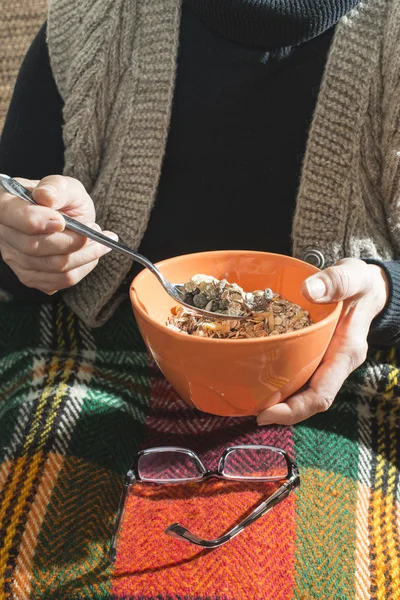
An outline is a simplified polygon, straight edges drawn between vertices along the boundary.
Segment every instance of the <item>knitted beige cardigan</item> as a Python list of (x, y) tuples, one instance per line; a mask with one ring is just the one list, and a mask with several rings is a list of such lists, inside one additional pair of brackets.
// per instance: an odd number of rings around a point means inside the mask
[[(134, 248), (138, 247), (147, 225), (156, 194), (166, 143), (174, 91), (180, 20), (180, 0), (50, 0), (48, 39), (52, 68), (64, 103), (65, 173), (80, 180), (93, 197), (100, 226), (116, 232), (122, 241)], [(342, 19), (338, 25), (328, 59), (317, 105), (309, 135), (293, 227), (294, 256), (305, 258), (310, 248), (321, 251), (328, 265), (345, 256), (391, 259), (400, 257), (400, 0), (363, 0), (359, 6)], [(89, 326), (99, 326), (107, 320), (118, 304), (118, 289), (132, 265), (127, 258), (113, 252), (102, 258), (92, 273), (64, 294), (66, 302)], [(272, 201), (265, 189), (265, 201)]]

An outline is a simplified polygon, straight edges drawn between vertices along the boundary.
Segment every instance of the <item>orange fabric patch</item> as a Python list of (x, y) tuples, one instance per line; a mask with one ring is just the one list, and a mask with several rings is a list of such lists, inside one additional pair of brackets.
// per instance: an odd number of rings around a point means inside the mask
[(220, 536), (240, 521), (276, 489), (276, 484), (208, 481), (181, 485), (155, 485), (137, 484), (133, 486), (127, 500), (123, 524), (119, 538), (118, 551), (113, 578), (113, 593), (118, 597), (154, 597), (161, 598), (178, 595), (187, 596), (230, 598), (237, 600), (287, 599), (292, 597), (294, 582), (295, 513), (295, 493), (285, 500), (226, 544), (213, 550), (205, 549), (167, 536), (164, 532), (169, 525), (177, 521), (203, 538), (210, 539)]

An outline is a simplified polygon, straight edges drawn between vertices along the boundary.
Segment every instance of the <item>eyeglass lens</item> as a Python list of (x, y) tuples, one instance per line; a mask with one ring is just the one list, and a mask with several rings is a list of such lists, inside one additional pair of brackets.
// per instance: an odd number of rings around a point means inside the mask
[[(234, 479), (269, 479), (274, 480), (286, 478), (288, 474), (288, 466), (284, 455), (278, 451), (263, 447), (247, 447), (243, 448), (234, 448), (227, 453), (221, 473), (226, 477)], [(155, 482), (179, 482), (201, 480), (202, 473), (193, 456), (179, 449), (166, 449), (159, 451), (146, 453), (140, 456), (138, 462), (138, 470), (140, 478), (144, 481)]]
[(138, 463), (138, 471), (141, 479), (145, 481), (160, 482), (166, 481), (175, 482), (201, 479), (202, 476), (197, 467), (194, 458), (186, 453), (176, 450), (165, 450), (157, 452), (151, 452), (140, 456)]
[(243, 478), (261, 478), (282, 479), (288, 477), (288, 466), (284, 455), (279, 452), (262, 447), (254, 448), (235, 448), (226, 455), (223, 470), (223, 474), (227, 477), (238, 479)]

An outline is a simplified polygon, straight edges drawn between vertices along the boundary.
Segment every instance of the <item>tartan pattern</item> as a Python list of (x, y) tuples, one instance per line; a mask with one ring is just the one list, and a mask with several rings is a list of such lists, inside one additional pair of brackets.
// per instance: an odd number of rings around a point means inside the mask
[[(400, 447), (399, 350), (380, 350), (370, 354), (364, 366), (352, 376), (330, 410), (292, 428), (256, 426), (254, 418), (222, 418), (202, 413), (184, 404), (165, 381), (147, 355), (127, 301), (103, 328), (88, 330), (62, 303), (35, 307), (3, 302), (0, 308), (0, 599), (115, 600), (181, 600), (370, 599), (400, 599)], [(268, 486), (207, 482), (185, 486), (134, 486), (128, 499), (116, 563), (110, 567), (107, 554), (123, 478), (137, 449), (162, 444), (180, 445), (193, 448), (212, 469), (226, 445), (251, 442), (282, 446), (296, 460), (301, 472), (301, 485), (298, 491), (229, 543), (210, 552), (165, 536), (162, 530), (176, 520), (204, 536), (220, 535), (266, 496)]]

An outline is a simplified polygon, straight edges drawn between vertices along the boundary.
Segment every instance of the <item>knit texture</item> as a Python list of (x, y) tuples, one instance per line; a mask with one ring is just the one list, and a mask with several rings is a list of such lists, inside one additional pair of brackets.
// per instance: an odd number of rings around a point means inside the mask
[[(399, 600), (400, 567), (400, 350), (379, 353), (380, 367), (372, 354), (368, 358), (374, 378), (360, 368), (329, 410), (293, 428), (257, 426), (254, 418), (225, 418), (208, 415), (189, 407), (174, 393), (146, 353), (127, 301), (103, 327), (89, 330), (63, 303), (31, 307), (12, 302), (0, 304), (0, 593), (2, 600), (314, 600), (328, 599)], [(223, 547), (209, 552), (164, 535), (165, 526), (178, 521), (204, 536), (220, 535), (271, 493), (270, 485), (209, 482), (187, 486), (133, 486), (127, 505), (114, 566), (109, 565), (107, 556), (123, 479), (138, 449), (158, 445), (175, 445), (193, 448), (210, 468), (215, 468), (222, 450), (237, 443), (273, 444), (286, 449), (300, 467), (301, 484), (299, 490)]]
[[(146, 226), (154, 200), (165, 147), (173, 93), (179, 24), (179, 0), (135, 0), (129, 3), (118, 0), (51, 0), (48, 39), (53, 70), (65, 103), (65, 119), (66, 173), (81, 180), (94, 198), (100, 225), (117, 232), (123, 242), (137, 248)], [(400, 105), (398, 101), (400, 82), (400, 4), (393, 0), (365, 0), (338, 23), (309, 137), (293, 228), (294, 255), (301, 258), (309, 247), (322, 250), (328, 265), (345, 256), (387, 259), (397, 258), (400, 250), (399, 188), (400, 184)], [(113, 252), (102, 259), (94, 271), (65, 295), (66, 303), (92, 327), (105, 322), (116, 308), (119, 285), (129, 271), (130, 261)]]
[(398, 101), (400, 86), (400, 3), (383, 0), (365, 1), (340, 22), (327, 65), (308, 141), (293, 228), (294, 254), (300, 257), (304, 247), (320, 248), (324, 254), (328, 265), (345, 256), (385, 259), (399, 258), (400, 240), (400, 131), (398, 125), (400, 117), (400, 105)]
[(219, 35), (233, 41), (250, 46), (257, 46), (265, 48), (272, 48), (293, 46), (316, 37), (337, 23), (341, 17), (347, 13), (358, 4), (360, 0), (321, 0), (317, 1), (313, 0), (217, 0), (186, 0), (203, 22), (213, 31)]
[[(80, 180), (91, 194), (95, 202), (98, 224), (117, 233), (121, 241), (135, 249), (139, 246), (149, 218), (155, 195), (164, 155), (172, 103), (179, 29), (180, 0), (134, 0), (130, 2), (123, 0), (81, 0), (74, 2), (66, 0), (52, 2), (49, 18), (49, 47), (55, 77), (65, 102), (64, 117), (65, 173)], [(92, 325), (102, 323), (109, 317), (119, 300), (116, 293), (131, 265), (130, 259), (112, 252), (96, 273), (82, 281), (80, 286), (66, 293), (67, 302)]]

